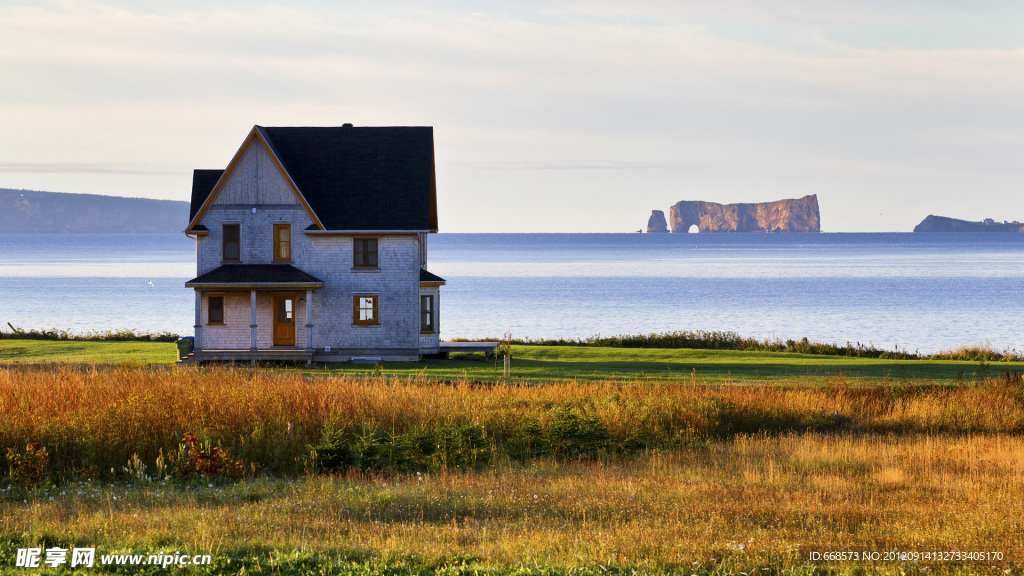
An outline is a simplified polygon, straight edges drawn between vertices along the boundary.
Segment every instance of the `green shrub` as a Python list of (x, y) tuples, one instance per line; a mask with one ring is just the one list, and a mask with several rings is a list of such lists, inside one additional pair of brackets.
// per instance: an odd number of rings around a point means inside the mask
[(362, 470), (394, 472), (435, 471), (449, 469), (478, 469), (490, 463), (492, 456), (491, 444), (482, 427), (470, 424), (457, 424), (449, 421), (418, 426), (403, 433), (383, 430), (366, 425), (357, 433), (347, 433), (331, 426), (325, 429), (318, 444), (311, 447), (321, 468), (328, 471), (343, 471), (350, 468), (357, 468)]
[(518, 425), (506, 443), (506, 452), (511, 459), (521, 461), (536, 457), (551, 456), (568, 459), (591, 459), (605, 456), (624, 449), (624, 445), (617, 443), (597, 418), (583, 416), (573, 409), (561, 408), (554, 411), (550, 421), (543, 428), (536, 419), (526, 419)]

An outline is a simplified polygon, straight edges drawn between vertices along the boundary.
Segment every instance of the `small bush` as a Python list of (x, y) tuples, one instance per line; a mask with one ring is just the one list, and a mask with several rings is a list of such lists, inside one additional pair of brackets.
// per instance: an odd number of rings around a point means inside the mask
[(11, 482), (15, 485), (26, 489), (35, 488), (46, 476), (49, 464), (49, 456), (45, 447), (41, 447), (36, 443), (28, 443), (23, 453), (11, 448), (7, 448), (7, 457)]
[(231, 458), (225, 451), (218, 447), (210, 447), (209, 443), (202, 444), (193, 434), (185, 433), (177, 453), (171, 453), (174, 477), (181, 481), (188, 482), (201, 479), (216, 482), (220, 482), (240, 479), (242, 475), (242, 462)]
[(316, 461), (323, 469), (331, 471), (343, 471), (358, 464), (358, 459), (351, 447), (351, 443), (342, 430), (329, 426), (323, 430), (320, 441), (316, 446), (311, 446), (310, 450), (315, 454)]

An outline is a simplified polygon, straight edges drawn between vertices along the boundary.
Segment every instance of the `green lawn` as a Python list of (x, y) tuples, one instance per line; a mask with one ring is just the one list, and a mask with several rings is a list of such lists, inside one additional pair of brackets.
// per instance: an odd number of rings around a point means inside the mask
[[(825, 382), (841, 375), (851, 382), (887, 380), (897, 382), (914, 378), (953, 380), (1000, 374), (1007, 370), (1024, 372), (1024, 362), (999, 362), (982, 365), (975, 362), (928, 360), (887, 360), (772, 352), (678, 349), (654, 349), (554, 346), (513, 346), (512, 379), (532, 381), (560, 379), (596, 380), (617, 379), (662, 381), (683, 379), (709, 383), (784, 381)], [(382, 366), (385, 374), (425, 374), (430, 377), (448, 379), (466, 377), (478, 380), (495, 380), (501, 376), (502, 364), (489, 361), (462, 360), (445, 362), (393, 363)], [(331, 372), (373, 372), (373, 365), (333, 365), (328, 368)]]
[[(841, 375), (851, 382), (885, 380), (897, 382), (909, 379), (971, 380), (987, 374), (996, 375), (1008, 371), (1024, 372), (1024, 362), (996, 362), (984, 365), (974, 362), (935, 360), (887, 360), (787, 353), (680, 349), (643, 349), (563, 346), (513, 346), (512, 377), (517, 380), (532, 381), (577, 379), (581, 380), (636, 379), (659, 381), (685, 379), (705, 383), (784, 382), (796, 379), (806, 382), (824, 382)], [(21, 362), (46, 362), (167, 364), (176, 361), (176, 348), (172, 343), (17, 340), (0, 340), (0, 363)], [(470, 355), (470, 359), (383, 364), (382, 371), (388, 375), (423, 375), (438, 379), (498, 380), (501, 375), (501, 362), (483, 361), (481, 355)], [(370, 374), (377, 370), (373, 364), (351, 365), (336, 364), (315, 369), (311, 372)]]
[(111, 364), (131, 363), (136, 364), (163, 364), (172, 363), (178, 360), (175, 343), (158, 342), (62, 341), (10, 339), (0, 339), (0, 363), (32, 363), (55, 362)]

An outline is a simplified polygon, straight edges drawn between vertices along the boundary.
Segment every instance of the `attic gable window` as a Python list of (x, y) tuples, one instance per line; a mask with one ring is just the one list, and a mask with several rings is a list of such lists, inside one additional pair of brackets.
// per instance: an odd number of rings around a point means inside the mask
[(378, 238), (362, 238), (358, 237), (354, 239), (354, 257), (353, 264), (355, 268), (378, 268)]
[(280, 261), (291, 261), (291, 228), (290, 224), (276, 224), (273, 226), (274, 246), (274, 250), (273, 259), (275, 262)]
[(231, 223), (229, 224), (223, 224), (222, 231), (222, 260), (226, 262), (236, 262), (240, 261), (240, 223)]

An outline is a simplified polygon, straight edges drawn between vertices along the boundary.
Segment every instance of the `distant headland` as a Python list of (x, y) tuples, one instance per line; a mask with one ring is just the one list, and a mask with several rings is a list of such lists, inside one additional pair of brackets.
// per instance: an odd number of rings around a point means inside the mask
[(648, 222), (647, 232), (669, 232), (669, 222), (673, 233), (685, 233), (690, 231), (692, 226), (696, 226), (698, 232), (820, 232), (820, 218), (817, 197), (813, 194), (797, 199), (788, 199), (763, 203), (747, 203), (725, 204), (701, 201), (681, 201), (670, 207), (670, 215), (667, 223), (663, 210), (654, 210)]
[(914, 228), (914, 232), (1020, 232), (1024, 232), (1024, 224), (1016, 221), (1011, 222), (1005, 221), (1001, 223), (997, 222), (992, 219), (986, 219), (980, 222), (969, 221), (946, 217), (930, 215)]
[(118, 197), (98, 195), (47, 192), (24, 190), (0, 189), (0, 233), (164, 233), (181, 232), (188, 221), (189, 202)]

